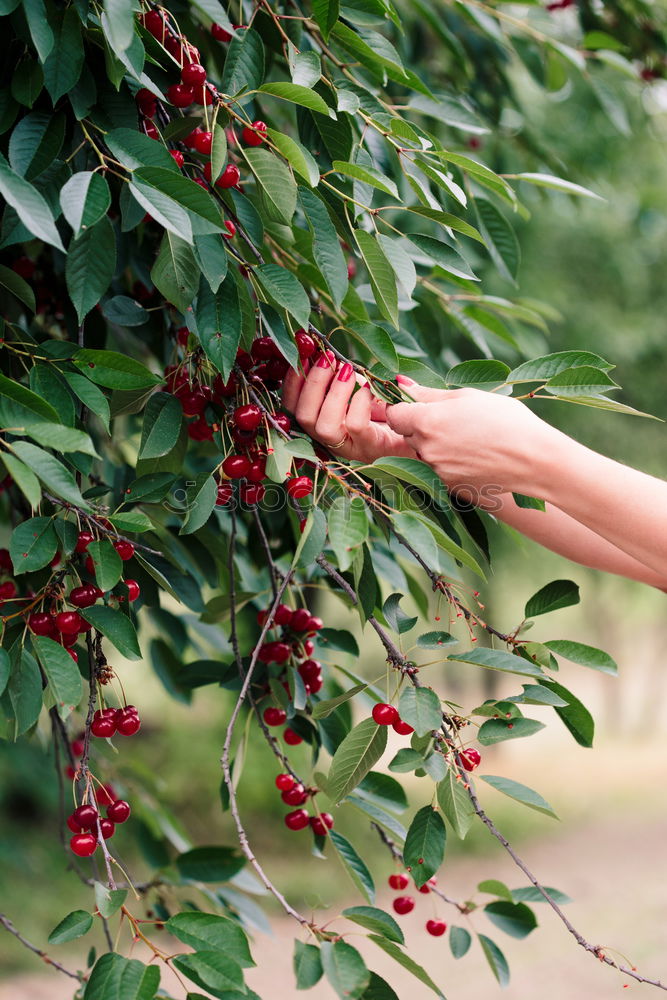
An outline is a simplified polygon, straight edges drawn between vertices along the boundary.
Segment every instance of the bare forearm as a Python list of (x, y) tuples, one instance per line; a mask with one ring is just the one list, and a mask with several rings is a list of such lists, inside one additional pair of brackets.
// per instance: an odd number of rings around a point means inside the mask
[(579, 444), (560, 432), (554, 431), (550, 443), (535, 463), (533, 495), (539, 496), (631, 557), (656, 572), (661, 579), (667, 578), (667, 483), (611, 460)]
[(504, 494), (498, 498), (502, 506), (493, 510), (494, 516), (550, 550), (572, 561), (591, 568), (623, 576), (663, 590), (667, 589), (667, 573), (662, 575), (626, 553), (552, 504), (548, 504), (545, 511), (521, 508), (516, 505), (511, 494)]

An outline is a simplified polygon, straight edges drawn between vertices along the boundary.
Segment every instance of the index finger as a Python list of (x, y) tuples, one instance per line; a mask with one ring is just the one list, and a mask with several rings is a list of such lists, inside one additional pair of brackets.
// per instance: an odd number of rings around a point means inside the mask
[(415, 402), (416, 403), (400, 403), (387, 406), (385, 411), (386, 417), (386, 421), (393, 431), (405, 437), (409, 437), (415, 434), (426, 410), (427, 404)]

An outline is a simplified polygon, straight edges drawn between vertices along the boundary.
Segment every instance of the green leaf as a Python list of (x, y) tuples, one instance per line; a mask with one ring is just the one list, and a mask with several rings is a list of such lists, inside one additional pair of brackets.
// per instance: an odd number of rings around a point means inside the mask
[(328, 777), (329, 794), (335, 803), (339, 802), (357, 786), (383, 754), (387, 740), (387, 727), (377, 725), (373, 719), (365, 719), (351, 730), (339, 746), (333, 758)]
[(130, 619), (124, 613), (107, 606), (99, 605), (82, 610), (80, 614), (105, 636), (126, 659), (133, 660), (141, 660), (141, 652), (138, 642), (135, 628)]
[(527, 786), (508, 778), (489, 775), (480, 775), (481, 779), (500, 792), (512, 798), (537, 811), (557, 819), (558, 817), (548, 802), (538, 793)]
[(45, 171), (56, 158), (63, 144), (65, 128), (65, 117), (61, 114), (47, 114), (40, 112), (32, 112), (21, 119), (12, 132), (9, 143), (8, 154), (11, 168), (30, 182)]
[(69, 294), (77, 312), (80, 324), (83, 319), (98, 302), (108, 287), (113, 277), (116, 265), (116, 243), (113, 225), (107, 217), (103, 216), (100, 220), (71, 242), (68, 251), (66, 265), (66, 281)]
[(302, 187), (299, 190), (299, 202), (313, 237), (313, 257), (324, 278), (335, 305), (339, 309), (348, 289), (348, 281), (347, 266), (336, 231), (325, 204), (317, 194)]
[(228, 258), (224, 244), (224, 238), (218, 234), (210, 234), (208, 235), (197, 235), (194, 239), (195, 255), (201, 270), (212, 291), (216, 292), (227, 274), (228, 266)]
[(461, 781), (456, 781), (456, 775), (453, 769), (449, 768), (444, 778), (437, 784), (437, 797), (438, 803), (445, 817), (449, 822), (457, 836), (463, 841), (475, 816), (475, 811), (469, 796), (463, 787)]
[(484, 911), (490, 920), (499, 928), (511, 936), (522, 940), (537, 927), (537, 921), (533, 912), (525, 903), (512, 903), (502, 900), (486, 904)]
[(48, 943), (52, 945), (62, 944), (80, 938), (88, 932), (93, 924), (93, 917), (87, 911), (81, 910), (75, 910), (70, 913), (64, 918), (58, 924), (51, 932), (48, 937)]
[(547, 382), (543, 389), (560, 397), (584, 397), (601, 395), (613, 389), (619, 388), (618, 384), (613, 381), (606, 372), (590, 366), (582, 366), (558, 373)]
[(370, 903), (375, 902), (375, 887), (373, 879), (365, 863), (350, 842), (337, 831), (332, 830), (328, 836), (335, 848), (345, 868), (357, 887)]
[(0, 396), (10, 399), (48, 421), (59, 422), (59, 414), (49, 403), (36, 393), (14, 380), (0, 374)]
[(67, 651), (62, 645), (47, 637), (35, 636), (32, 640), (33, 647), (46, 677), (59, 714), (62, 719), (67, 718), (79, 703), (83, 694), (83, 687), (81, 675), (77, 666)]
[(205, 846), (193, 849), (180, 855), (176, 859), (176, 866), (182, 879), (198, 882), (226, 882), (235, 876), (244, 866), (245, 860), (237, 849), (215, 846)]
[(379, 772), (371, 771), (359, 785), (356, 791), (357, 795), (371, 800), (381, 806), (400, 812), (406, 811), (408, 804), (407, 797), (404, 789), (400, 782), (386, 774)]
[(283, 307), (293, 316), (300, 327), (307, 327), (311, 308), (308, 296), (303, 286), (291, 271), (274, 263), (266, 263), (256, 267), (254, 273), (263, 291), (271, 302)]
[(399, 1000), (398, 996), (389, 984), (376, 973), (371, 971), (369, 985), (363, 994), (361, 1000)]
[(442, 707), (438, 695), (432, 690), (426, 687), (418, 688), (410, 686), (403, 689), (399, 700), (398, 709), (401, 719), (413, 727), (418, 736), (423, 736), (434, 730), (438, 730), (442, 723)]
[(30, 504), (31, 508), (35, 508), (39, 503), (41, 499), (42, 493), (41, 487), (37, 478), (28, 466), (15, 457), (8, 453), (4, 453), (2, 457), (2, 461), (15, 483), (24, 495)]
[(0, 154), (0, 194), (15, 211), (23, 224), (32, 235), (64, 252), (64, 248), (57, 230), (52, 212), (47, 202), (40, 192), (31, 184), (10, 168), (5, 159)]
[(546, 506), (545, 501), (513, 492), (512, 495), (517, 507), (524, 509), (534, 509), (542, 511), (546, 511)]
[(421, 252), (425, 254), (440, 268), (458, 278), (475, 281), (479, 280), (472, 270), (468, 262), (455, 250), (447, 244), (430, 236), (410, 233), (409, 239)]
[(470, 386), (487, 389), (491, 389), (503, 384), (509, 372), (509, 367), (502, 362), (488, 359), (481, 359), (464, 362), (451, 368), (446, 378), (447, 385), (464, 386)]
[(259, 88), (259, 93), (269, 95), (325, 115), (330, 115), (330, 108), (319, 94), (307, 87), (287, 82), (266, 83)]
[(95, 901), (97, 909), (102, 916), (107, 919), (117, 912), (124, 903), (127, 897), (128, 891), (125, 889), (113, 889), (99, 882), (95, 882), (94, 889)]
[(556, 580), (544, 586), (529, 599), (525, 607), (525, 617), (530, 618), (574, 605), (579, 604), (579, 586), (568, 580)]
[(374, 468), (388, 473), (405, 482), (417, 487), (425, 492), (434, 499), (442, 501), (443, 507), (447, 502), (447, 491), (442, 481), (430, 466), (418, 460), (391, 456), (377, 460), (365, 470), (366, 474), (372, 476)]
[(170, 452), (177, 442), (179, 437), (183, 418), (181, 405), (178, 399), (171, 394), (160, 392), (152, 395), (147, 403), (144, 413), (141, 440), (138, 455), (139, 459), (147, 459), (160, 457)]
[(88, 434), (82, 431), (61, 424), (41, 423), (37, 422), (29, 425), (25, 430), (25, 434), (43, 446), (66, 453), (71, 452), (78, 452), (95, 457), (99, 457)]
[(54, 27), (54, 43), (43, 66), (45, 85), (55, 105), (62, 96), (72, 90), (81, 76), (84, 60), (84, 51), (80, 18), (74, 7), (68, 7), (62, 12), (57, 12), (51, 22)]
[(554, 681), (543, 679), (541, 683), (568, 703), (566, 708), (556, 707), (556, 712), (577, 742), (584, 747), (592, 747), (594, 735), (594, 721), (592, 715), (579, 699), (574, 696), (569, 690)]
[(10, 268), (0, 265), (0, 285), (9, 291), (32, 312), (34, 313), (36, 308), (35, 297), (33, 290), (30, 285)]
[(340, 569), (345, 572), (350, 566), (354, 558), (354, 550), (364, 543), (368, 537), (369, 523), (366, 505), (362, 498), (354, 496), (350, 498), (347, 494), (335, 499), (331, 504), (327, 520), (328, 524), (328, 540), (336, 555)]
[(214, 183), (221, 175), (227, 159), (227, 141), (225, 129), (216, 119), (212, 131), (213, 132), (210, 163), (211, 163), (211, 182)]
[(514, 179), (524, 181), (536, 185), (554, 189), (571, 195), (587, 197), (602, 201), (606, 200), (592, 191), (580, 185), (552, 175), (536, 173), (522, 173), (514, 175)]
[(290, 136), (270, 128), (267, 133), (272, 143), (289, 163), (295, 172), (312, 187), (316, 187), (320, 179), (319, 167), (310, 152), (305, 147)]
[(535, 720), (519, 717), (508, 720), (504, 719), (490, 719), (483, 723), (478, 732), (477, 737), (480, 743), (485, 746), (512, 739), (528, 737), (545, 728), (544, 724)]
[(408, 955), (394, 942), (388, 940), (387, 938), (371, 934), (368, 939), (372, 941), (399, 964), (413, 975), (421, 982), (432, 990), (440, 1000), (445, 1000), (444, 995), (440, 989), (430, 977), (426, 971)]
[(144, 365), (130, 357), (113, 351), (88, 349), (80, 349), (75, 352), (73, 360), (76, 366), (90, 381), (107, 388), (127, 390), (134, 390), (152, 387), (161, 382), (161, 378), (152, 374)]
[(398, 298), (395, 273), (384, 252), (374, 236), (362, 230), (355, 230), (354, 236), (368, 272), (371, 285), (377, 306), (381, 313), (394, 327), (398, 328)]
[(376, 170), (357, 163), (335, 160), (332, 164), (332, 169), (339, 174), (353, 179), (376, 188), (390, 195), (394, 198), (400, 200), (399, 192), (394, 182), (387, 176)]
[(23, 0), (22, 5), (27, 21), (33, 43), (37, 51), (40, 61), (44, 62), (47, 58), (54, 45), (54, 37), (47, 16), (44, 0)]
[(520, 247), (514, 231), (504, 216), (493, 203), (485, 199), (477, 198), (474, 202), (478, 220), (479, 228), (493, 261), (502, 277), (515, 284), (520, 262)]
[[(142, 182), (140, 179), (129, 183), (129, 192), (144, 210), (159, 224), (169, 231), (189, 242), (193, 240), (192, 231), (192, 221), (188, 213), (180, 204), (157, 188)], [(199, 189), (203, 193), (203, 189)]]
[(425, 884), (438, 870), (443, 861), (446, 842), (446, 829), (441, 815), (429, 805), (418, 810), (409, 826), (403, 853), (404, 863), (409, 869), (418, 888)]
[(361, 955), (355, 948), (340, 939), (338, 942), (323, 941), (320, 947), (321, 959), (323, 970), (333, 989), (342, 1000), (354, 1000), (362, 995), (370, 981), (370, 974)]
[(355, 686), (342, 694), (335, 697), (317, 702), (313, 707), (312, 716), (314, 719), (327, 718), (340, 705), (345, 703), (353, 698), (354, 696), (367, 688), (367, 684), (362, 683)]
[(135, 0), (105, 0), (104, 7), (106, 15), (106, 20), (105, 24), (108, 37), (114, 51), (121, 52), (128, 48), (134, 37), (135, 28), (134, 13), (136, 6)]
[(98, 416), (106, 430), (109, 434), (110, 414), (109, 404), (103, 392), (86, 377), (77, 373), (64, 372), (63, 377), (73, 392), (91, 412)]
[(210, 194), (194, 182), (177, 171), (157, 166), (143, 166), (134, 171), (133, 178), (135, 186), (139, 181), (142, 186), (152, 187), (175, 202), (194, 216), (212, 225), (218, 231), (222, 229), (222, 217), (219, 207)]
[(295, 976), (297, 990), (309, 989), (321, 979), (323, 972), (319, 948), (315, 945), (303, 943), (297, 939), (294, 943), (293, 968)]
[(127, 510), (110, 516), (109, 520), (114, 527), (120, 532), (143, 532), (153, 529), (153, 523), (149, 517), (142, 511), (135, 509), (133, 510)]
[(14, 452), (37, 476), (52, 493), (61, 498), (67, 500), (86, 511), (91, 509), (89, 504), (83, 498), (71, 472), (56, 458), (37, 446), (23, 441), (15, 441), (12, 446)]
[[(526, 902), (535, 903), (539, 902), (546, 903), (547, 901), (542, 894), (539, 889), (534, 886), (530, 885), (526, 887), (513, 890), (511, 892), (512, 899), (516, 902)], [(571, 898), (558, 890), (551, 887), (544, 887), (545, 890), (557, 904), (562, 905), (572, 902)]]
[(396, 773), (408, 773), (424, 766), (424, 759), (423, 755), (420, 751), (410, 748), (404, 748), (399, 750), (388, 766), (390, 770)]
[(123, 563), (111, 542), (107, 537), (90, 543), (87, 550), (93, 563), (96, 582), (100, 589), (105, 592), (111, 590), (121, 578), (123, 570)]
[(355, 322), (348, 327), (349, 332), (373, 354), (381, 364), (391, 372), (399, 371), (399, 361), (395, 346), (389, 333), (381, 327), (369, 323)]
[(200, 340), (203, 348), (209, 358), (222, 374), (224, 381), (228, 380), (234, 364), (242, 330), (242, 316), (237, 286), (230, 274), (223, 281), (215, 293), (205, 286), (201, 287), (197, 302), (197, 321)]
[(371, 931), (399, 944), (404, 944), (404, 936), (400, 927), (394, 918), (382, 909), (370, 906), (349, 907), (342, 911), (342, 915), (357, 924)]
[(449, 633), (442, 631), (434, 631), (425, 633), (418, 637), (417, 644), (418, 648), (433, 649), (437, 649), (444, 646), (458, 644), (458, 640)]
[(158, 989), (160, 978), (160, 969), (156, 966), (147, 966), (135, 959), (127, 959), (116, 953), (110, 952), (101, 956), (96, 963), (84, 990), (83, 1000), (153, 1000)]
[(203, 473), (188, 483), (186, 494), (187, 514), (179, 532), (180, 536), (194, 533), (206, 524), (215, 506), (217, 497), (217, 483), (211, 474)]
[(241, 995), (245, 992), (243, 972), (237, 962), (223, 952), (210, 950), (203, 950), (190, 954), (182, 954), (175, 957), (172, 961), (173, 965), (190, 980), (222, 1000), (228, 995), (228, 991), (238, 990)]
[(511, 903), (513, 901), (512, 894), (506, 885), (501, 881), (494, 879), (488, 879), (480, 882), (477, 887), (478, 891), (486, 893), (505, 899)]
[(9, 679), (11, 667), (9, 655), (6, 649), (0, 649), (0, 696), (4, 693)]
[(233, 36), (228, 47), (221, 84), (222, 92), (233, 96), (243, 90), (253, 90), (260, 86), (264, 77), (264, 67), (265, 61), (264, 48), (260, 35), (252, 29), (241, 28), (232, 32)]
[(250, 952), (247, 936), (240, 925), (230, 918), (214, 914), (197, 911), (177, 913), (166, 921), (165, 928), (183, 943), (196, 950), (210, 950), (227, 952), (241, 967), (253, 967), (255, 963)]
[(552, 640), (543, 644), (557, 655), (562, 656), (569, 660), (612, 676), (617, 676), (618, 670), (617, 664), (609, 654), (592, 646), (568, 640)]
[(404, 595), (400, 593), (394, 593), (388, 597), (383, 606), (383, 615), (392, 629), (399, 634), (404, 634), (412, 629), (418, 620), (416, 617), (409, 617), (400, 606), (400, 601)]
[(156, 288), (161, 292), (167, 301), (173, 303), (181, 313), (186, 313), (196, 294), (199, 283), (200, 269), (193, 250), (190, 244), (167, 230), (163, 237), (158, 255), (151, 271), (151, 279)]
[(162, 167), (175, 174), (178, 169), (166, 146), (150, 138), (142, 132), (133, 129), (121, 127), (111, 130), (105, 137), (105, 143), (109, 148), (114, 157), (124, 166), (131, 171), (141, 167)]
[(267, 213), (272, 220), (286, 224), (290, 224), (296, 209), (297, 187), (293, 177), (287, 166), (275, 155), (268, 150), (255, 148), (244, 149), (244, 154), (261, 192)]
[(60, 203), (65, 217), (74, 231), (75, 238), (79, 236), (82, 231), (93, 226), (106, 214), (111, 202), (111, 196), (107, 181), (100, 173), (89, 171), (74, 173), (60, 191)]
[(482, 948), (485, 957), (491, 969), (501, 988), (505, 988), (509, 984), (510, 978), (509, 966), (503, 953), (491, 939), (482, 934), (478, 934), (478, 939)]
[(27, 732), (35, 723), (39, 717), (43, 698), (41, 673), (36, 661), (24, 647), (14, 664), (8, 684), (7, 691), (15, 718), (15, 739)]
[(468, 930), (464, 928), (456, 926), (451, 926), (449, 934), (449, 941), (451, 953), (455, 959), (463, 958), (470, 948), (472, 938)]
[(485, 244), (485, 240), (477, 229), (464, 220), (451, 214), (435, 209), (414, 205), (406, 206), (406, 210), (412, 213), (431, 220), (440, 224), (448, 230), (452, 230), (460, 233), (480, 243)]
[(447, 659), (453, 661), (467, 662), (490, 669), (522, 675), (543, 678), (544, 674), (538, 664), (527, 661), (520, 657), (503, 651), (487, 648), (479, 648), (456, 654), (448, 654)]
[(313, 14), (320, 30), (325, 41), (327, 41), (330, 33), (339, 18), (340, 8), (339, 0), (313, 0)]
[(585, 367), (590, 367), (607, 371), (614, 367), (599, 356), (591, 352), (581, 351), (567, 351), (553, 353), (524, 363), (511, 371), (506, 380), (509, 383), (540, 381), (547, 381), (560, 373), (572, 368)]

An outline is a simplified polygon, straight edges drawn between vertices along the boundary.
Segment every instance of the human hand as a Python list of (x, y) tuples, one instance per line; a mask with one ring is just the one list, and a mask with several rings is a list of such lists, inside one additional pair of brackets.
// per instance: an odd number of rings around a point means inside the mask
[(319, 355), (310, 368), (304, 365), (304, 372), (290, 370), (285, 378), (283, 392), (283, 406), (292, 412), (306, 432), (341, 457), (361, 462), (371, 462), (388, 454), (416, 458), (415, 453), (402, 436), (385, 422), (386, 404), (373, 396), (367, 385), (361, 384), (349, 363), (339, 364), (331, 351)]
[(440, 390), (426, 388), (399, 374), (397, 383), (415, 399), (415, 403), (401, 403), (385, 407), (385, 418), (390, 428), (414, 449), (415, 455), (433, 468), (450, 490), (468, 501), (479, 503), (490, 488), (494, 493), (511, 492), (543, 496), (545, 484), (541, 480), (542, 459), (559, 433), (534, 414), (520, 401), (509, 397), (474, 389)]

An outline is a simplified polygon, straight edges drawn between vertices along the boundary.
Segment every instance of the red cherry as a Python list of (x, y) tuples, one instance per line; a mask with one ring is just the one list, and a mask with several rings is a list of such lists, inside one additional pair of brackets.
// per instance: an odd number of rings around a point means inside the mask
[(283, 663), (287, 661), (291, 654), (291, 648), (286, 643), (280, 642), (271, 642), (261, 645), (258, 655), (260, 660), (266, 663)]
[(117, 728), (115, 718), (105, 717), (100, 717), (94, 718), (91, 724), (91, 732), (94, 736), (102, 738), (109, 738), (115, 735)]
[(215, 23), (211, 25), (211, 33), (216, 40), (223, 42), (227, 42), (231, 40), (231, 34), (220, 24)]
[(237, 427), (244, 431), (254, 431), (259, 427), (262, 421), (262, 412), (259, 406), (252, 404), (246, 404), (239, 407), (234, 411), (233, 418)]
[(89, 857), (95, 852), (97, 845), (97, 838), (91, 833), (80, 833), (73, 836), (70, 840), (70, 847), (73, 853), (80, 857)]
[(288, 479), (286, 486), (287, 493), (294, 498), (302, 498), (313, 492), (314, 486), (312, 479), (308, 476), (301, 476)]
[(226, 234), (223, 233), (223, 236), (228, 239), (231, 239), (235, 236), (237, 231), (235, 223), (231, 220), (225, 220), (224, 225), (227, 230)]
[(313, 642), (310, 640), (306, 640), (302, 645), (303, 652), (308, 658), (313, 654), (315, 648)]
[(155, 108), (156, 102), (156, 95), (146, 88), (140, 88), (135, 95), (135, 100), (141, 112), (148, 115), (148, 117), (152, 117), (152, 114), (148, 114), (147, 109)]
[(215, 96), (217, 96), (217, 92), (211, 89), (211, 85), (206, 85), (202, 86), (198, 86), (194, 88), (194, 102), (200, 105), (210, 106), (213, 102)]
[(177, 393), (177, 397), (181, 403), (184, 415), (189, 417), (202, 415), (208, 402), (204, 393), (198, 388), (194, 388), (190, 390), (186, 389)]
[(280, 429), (286, 433), (289, 433), (291, 429), (291, 421), (288, 415), (284, 413), (277, 413), (272, 416), (274, 421), (280, 428)]
[(128, 590), (128, 602), (134, 602), (140, 595), (140, 587), (137, 581), (131, 579), (127, 579), (123, 581)]
[(274, 617), (274, 620), (277, 625), (284, 626), (289, 625), (291, 621), (293, 613), (291, 608), (285, 604), (279, 604), (276, 609)]
[(82, 630), (81, 627), (83, 620), (77, 612), (66, 611), (56, 615), (54, 622), (58, 631), (67, 635), (75, 635)]
[(133, 543), (123, 540), (118, 540), (112, 544), (122, 561), (127, 561), (133, 557), (135, 549)]
[(271, 727), (283, 725), (287, 717), (286, 711), (280, 708), (272, 706), (268, 706), (263, 713), (263, 718), (266, 725)]
[(216, 182), (216, 186), (227, 189), (234, 187), (240, 182), (240, 172), (237, 166), (230, 163), (223, 172)]
[(240, 499), (245, 503), (249, 505), (254, 505), (262, 502), (266, 492), (264, 485), (253, 483), (242, 484), (239, 491)]
[(297, 831), (305, 828), (309, 825), (310, 819), (309, 815), (305, 809), (296, 809), (285, 816), (284, 821), (286, 826), (293, 831)]
[(44, 612), (37, 612), (30, 615), (28, 619), (28, 626), (33, 633), (40, 636), (46, 636), (50, 635), (53, 628), (53, 620), (52, 616)]
[[(147, 136), (152, 140), (159, 141), (160, 137), (159, 133), (156, 126), (151, 122), (144, 122), (144, 131)], [(144, 222), (150, 222), (152, 217), (148, 214), (143, 219)]]
[(289, 805), (296, 806), (302, 805), (307, 801), (308, 795), (302, 783), (297, 783), (291, 788), (283, 791), (281, 795), (282, 801)]
[(372, 712), (372, 716), (375, 722), (380, 725), (391, 725), (399, 719), (398, 712), (394, 706), (386, 703), (379, 703), (374, 706)]
[(268, 362), (267, 367), (267, 377), (273, 381), (280, 382), (284, 377), (289, 369), (289, 363), (282, 357), (275, 358)]
[(306, 630), (309, 635), (314, 635), (324, 627), (324, 621), (320, 618), (316, 616), (311, 616), (306, 626)]
[(216, 506), (224, 506), (230, 503), (233, 496), (233, 489), (230, 483), (221, 483), (217, 489)]
[(251, 464), (250, 460), (246, 457), (241, 455), (233, 454), (226, 457), (222, 464), (222, 469), (226, 476), (233, 479), (237, 479), (244, 478), (250, 470)]
[(321, 665), (317, 660), (309, 659), (302, 662), (298, 667), (298, 671), (304, 681), (308, 683), (319, 675), (321, 674)]
[(304, 330), (300, 329), (295, 334), (295, 340), (300, 358), (302, 361), (312, 356), (316, 350), (316, 344), (313, 338)]
[(98, 588), (91, 585), (84, 585), (75, 588), (71, 591), (68, 599), (71, 604), (79, 608), (85, 608), (94, 605), (98, 599)]
[(230, 398), (236, 394), (237, 384), (236, 376), (232, 373), (227, 384), (223, 381), (222, 376), (218, 375), (214, 378), (213, 386), (214, 396), (221, 398)]
[(423, 894), (428, 894), (431, 890), (431, 888), (435, 887), (437, 883), (437, 879), (435, 877), (431, 877), (426, 883), (419, 887), (418, 891)]
[(184, 158), (183, 153), (178, 150), (173, 149), (170, 150), (170, 154), (175, 162), (179, 168), (182, 168), (184, 164)]
[(267, 129), (267, 125), (262, 121), (258, 120), (253, 122), (251, 127), (246, 126), (242, 131), (242, 139), (245, 144), (252, 147), (260, 146), (265, 141)]
[(356, 263), (354, 259), (350, 257), (347, 263), (347, 269), (348, 279), (351, 280), (356, 276), (357, 270)]
[(107, 818), (117, 824), (121, 824), (127, 821), (131, 813), (131, 808), (128, 802), (119, 798), (107, 808)]
[(0, 570), (12, 572), (13, 570), (13, 565), (10, 554), (8, 549), (4, 548), (0, 548)]
[(251, 345), (251, 355), (253, 360), (258, 362), (263, 361), (267, 361), (280, 355), (279, 348), (270, 336), (256, 338)]
[(181, 79), (183, 83), (189, 86), (200, 86), (204, 84), (206, 80), (206, 71), (204, 67), (195, 62), (184, 65), (181, 74)]
[(85, 804), (77, 807), (67, 820), (68, 827), (75, 833), (80, 831), (93, 829), (96, 825), (98, 813), (96, 808), (90, 804)]
[(213, 440), (213, 428), (208, 423), (204, 416), (200, 416), (194, 421), (188, 425), (188, 436), (193, 440), (198, 441)]
[(284, 791), (291, 789), (296, 783), (296, 779), (291, 775), (287, 773), (282, 773), (276, 776), (275, 783), (276, 786), (279, 790)]
[(388, 883), (391, 888), (395, 890), (403, 890), (409, 885), (409, 878), (406, 874), (400, 873), (389, 875)]
[(208, 131), (199, 131), (197, 135), (195, 135), (193, 144), (196, 151), (204, 155), (210, 155), (212, 146), (212, 132)]
[[(84, 744), (83, 739), (77, 739), (72, 742), (71, 746), (72, 754), (76, 757), (81, 757), (83, 753), (84, 748)], [(71, 653), (74, 651), (67, 651)]]
[(333, 817), (328, 813), (322, 813), (318, 815), (310, 817), (309, 822), (314, 834), (317, 836), (326, 836), (329, 830), (333, 827), (334, 823)]
[(76, 650), (69, 648), (71, 649), (67, 649), (67, 651), (71, 657), (74, 661), (74, 662), (78, 663), (78, 654)]
[(426, 922), (426, 929), (429, 934), (436, 937), (442, 936), (446, 932), (447, 928), (446, 922), (439, 920), (431, 919)]
[(183, 144), (185, 144), (188, 148), (192, 149), (196, 149), (196, 143), (197, 137), (201, 134), (202, 130), (198, 127), (191, 132), (182, 139)]
[(166, 92), (167, 99), (176, 107), (181, 108), (189, 107), (194, 102), (195, 96), (192, 88), (183, 84), (176, 84), (169, 87)]
[(298, 608), (293, 612), (290, 624), (293, 631), (298, 632), (305, 631), (310, 620), (311, 616), (307, 608)]
[(413, 909), (415, 905), (415, 901), (413, 897), (409, 896), (400, 896), (393, 900), (393, 907), (396, 913), (403, 915), (410, 913)]
[(414, 728), (407, 723), (400, 719), (399, 719), (391, 724), (394, 731), (401, 735), (408, 735), (414, 732)]
[(17, 591), (16, 584), (11, 579), (10, 581), (6, 581), (0, 584), (0, 603), (5, 600), (8, 600), (16, 596)]
[(141, 723), (137, 711), (131, 711), (127, 708), (117, 710), (115, 716), (115, 722), (118, 733), (125, 736), (131, 736), (138, 732), (141, 727)]
[(309, 694), (316, 694), (322, 689), (323, 685), (323, 679), (321, 673), (314, 677), (309, 680), (305, 685), (306, 691)]
[(114, 835), (115, 831), (115, 825), (110, 819), (106, 818), (100, 818), (100, 828), (102, 836), (104, 840), (108, 840)]
[(98, 806), (107, 806), (112, 804), (117, 798), (116, 794), (113, 788), (110, 784), (107, 783), (102, 786), (98, 786), (95, 793)]
[(266, 458), (260, 458), (252, 462), (247, 477), (252, 483), (261, 483), (266, 475)]
[(243, 349), (238, 349), (236, 357), (236, 362), (244, 372), (248, 372), (253, 367), (253, 358), (248, 352)]
[(284, 730), (283, 735), (285, 742), (289, 745), (294, 746), (298, 745), (303, 742), (302, 737), (289, 727)]
[(464, 769), (469, 772), (478, 767), (481, 761), (481, 755), (475, 748), (469, 748), (460, 752), (460, 756)]
[(155, 9), (152, 9), (144, 15), (143, 21), (145, 28), (159, 40), (164, 41), (166, 34), (166, 24), (163, 15)]

